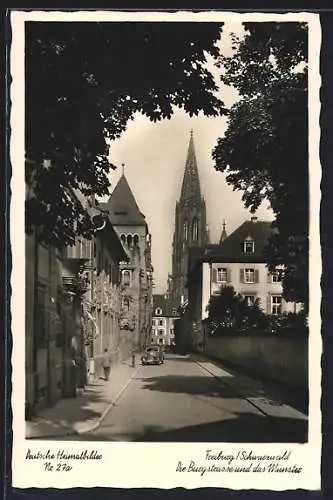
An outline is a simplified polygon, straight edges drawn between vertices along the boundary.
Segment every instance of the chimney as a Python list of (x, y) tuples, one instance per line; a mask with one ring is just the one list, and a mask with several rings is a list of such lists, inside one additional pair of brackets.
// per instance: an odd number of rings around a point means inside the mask
[(251, 222), (255, 222), (253, 223), (257, 222), (258, 218), (256, 216), (252, 216), (251, 218)]

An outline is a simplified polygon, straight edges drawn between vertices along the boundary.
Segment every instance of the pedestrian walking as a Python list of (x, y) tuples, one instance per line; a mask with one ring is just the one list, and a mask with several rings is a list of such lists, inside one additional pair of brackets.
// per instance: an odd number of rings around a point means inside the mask
[(109, 379), (111, 364), (111, 358), (107, 348), (104, 349), (103, 360), (104, 378), (107, 382)]

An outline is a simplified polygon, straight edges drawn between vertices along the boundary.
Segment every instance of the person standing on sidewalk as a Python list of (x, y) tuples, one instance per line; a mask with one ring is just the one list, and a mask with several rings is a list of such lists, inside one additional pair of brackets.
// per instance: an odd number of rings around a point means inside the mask
[(104, 377), (107, 382), (109, 379), (111, 364), (111, 358), (108, 352), (108, 349), (106, 348), (105, 347), (103, 357), (103, 361)]

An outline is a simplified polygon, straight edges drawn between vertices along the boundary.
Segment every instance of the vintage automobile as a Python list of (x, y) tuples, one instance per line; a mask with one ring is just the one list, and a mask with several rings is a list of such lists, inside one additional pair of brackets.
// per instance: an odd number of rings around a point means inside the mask
[(151, 346), (147, 347), (144, 353), (141, 358), (142, 365), (154, 364), (156, 365), (163, 364), (164, 362), (164, 354), (162, 349), (158, 346)]

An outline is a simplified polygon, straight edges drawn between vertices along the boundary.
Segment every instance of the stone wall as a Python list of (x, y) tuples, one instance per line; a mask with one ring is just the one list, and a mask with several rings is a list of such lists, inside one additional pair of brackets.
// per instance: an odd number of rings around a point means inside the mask
[(244, 368), (255, 374), (268, 377), (282, 383), (286, 383), (294, 389), (307, 391), (308, 385), (308, 343), (306, 338), (301, 338), (293, 339), (285, 337), (263, 336), (265, 335), (231, 336), (221, 337), (210, 337), (206, 338), (205, 347), (205, 354), (217, 360), (226, 361)]

